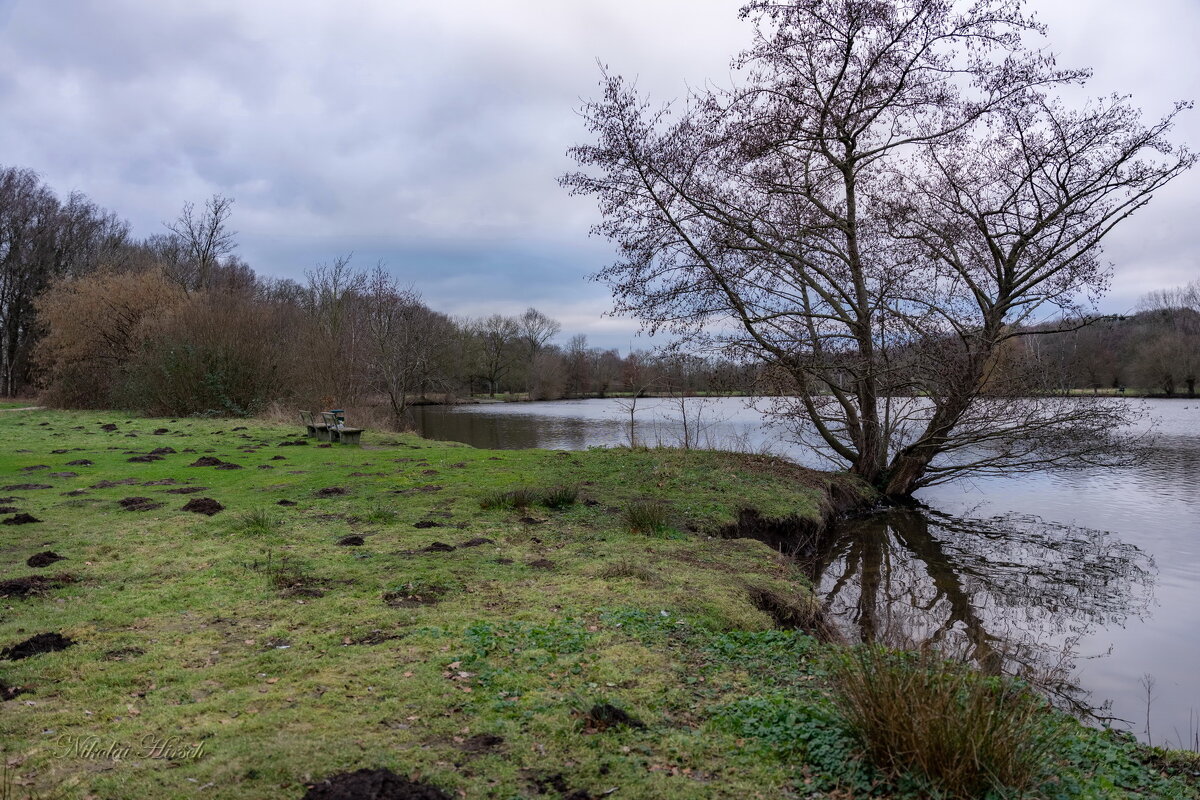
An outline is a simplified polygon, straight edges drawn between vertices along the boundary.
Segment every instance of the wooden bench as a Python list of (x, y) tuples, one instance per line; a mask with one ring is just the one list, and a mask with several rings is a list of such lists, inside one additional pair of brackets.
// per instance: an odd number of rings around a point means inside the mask
[(306, 435), (310, 437), (315, 437), (324, 441), (329, 441), (328, 435), (324, 435), (327, 430), (327, 426), (322, 422), (316, 422), (312, 412), (308, 411), (300, 411), (299, 413), (302, 423), (306, 428)]
[(321, 412), (325, 436), (324, 441), (336, 442), (342, 444), (359, 445), (363, 429), (347, 427), (344, 422), (340, 422), (332, 412)]

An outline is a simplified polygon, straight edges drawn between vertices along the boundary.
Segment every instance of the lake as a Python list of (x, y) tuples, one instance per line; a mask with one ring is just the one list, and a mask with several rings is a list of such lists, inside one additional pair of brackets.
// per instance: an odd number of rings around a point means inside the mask
[[(917, 496), (928, 508), (892, 512), (841, 524), (828, 551), (809, 566), (826, 607), (847, 636), (910, 647), (930, 643), (973, 660), (983, 668), (1024, 675), (1046, 687), (1061, 704), (1084, 709), (1155, 744), (1200, 750), (1200, 400), (1144, 400), (1156, 434), (1136, 466), (1028, 473), (1006, 478), (971, 478), (919, 491)], [(571, 449), (629, 444), (631, 432), (638, 444), (676, 446), (685, 438), (679, 400), (590, 400), (418, 408), (414, 417), (423, 436), (496, 449), (530, 448)], [(703, 447), (772, 452), (817, 469), (830, 466), (810, 449), (788, 442), (741, 398), (691, 399), (687, 401), (687, 440)]]

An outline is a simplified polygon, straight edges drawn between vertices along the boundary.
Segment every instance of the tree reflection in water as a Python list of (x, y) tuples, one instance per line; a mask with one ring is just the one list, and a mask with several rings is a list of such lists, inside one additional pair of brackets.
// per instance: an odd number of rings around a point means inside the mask
[(985, 672), (1017, 675), (1043, 688), (1057, 701), (1077, 712), (1092, 712), (1084, 692), (1072, 682), (1078, 640), (1094, 630), (1145, 615), (1151, 601), (1155, 567), (1149, 555), (1105, 532), (1045, 522), (1037, 517), (1012, 516), (978, 519), (956, 517), (929, 510), (904, 509), (844, 522), (827, 548), (808, 562), (830, 618), (849, 638), (901, 647), (935, 647), (947, 655), (970, 660)]

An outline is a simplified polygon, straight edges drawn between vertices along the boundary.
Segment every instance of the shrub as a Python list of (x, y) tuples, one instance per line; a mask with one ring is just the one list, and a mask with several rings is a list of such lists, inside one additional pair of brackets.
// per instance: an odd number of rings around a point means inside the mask
[(634, 533), (662, 533), (668, 529), (668, 510), (666, 505), (660, 501), (652, 500), (635, 500), (625, 507), (623, 517), (627, 528)]
[(928, 783), (942, 797), (977, 798), (991, 791), (1000, 796), (1019, 795), (1037, 781), (1052, 753), (1055, 721), (1042, 700), (1010, 679), (987, 677), (964, 665), (948, 662), (931, 653), (918, 654), (893, 651), (876, 646), (861, 646), (848, 651), (831, 669), (835, 703), (875, 764), (897, 776), (907, 773)]

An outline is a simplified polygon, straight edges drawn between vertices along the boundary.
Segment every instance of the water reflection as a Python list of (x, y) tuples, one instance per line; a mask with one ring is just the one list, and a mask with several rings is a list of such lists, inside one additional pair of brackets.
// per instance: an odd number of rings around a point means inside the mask
[(827, 550), (810, 561), (809, 569), (829, 614), (846, 635), (859, 640), (908, 647), (930, 646), (971, 661), (987, 672), (1019, 675), (1049, 690), (1055, 697), (1078, 712), (1087, 709), (1086, 697), (1072, 681), (1078, 640), (1097, 628), (1124, 624), (1128, 618), (1143, 618), (1151, 604), (1155, 565), (1149, 555), (1105, 532), (1047, 522), (1035, 517), (1010, 516), (981, 519), (952, 516), (927, 510), (899, 510), (843, 523)]

